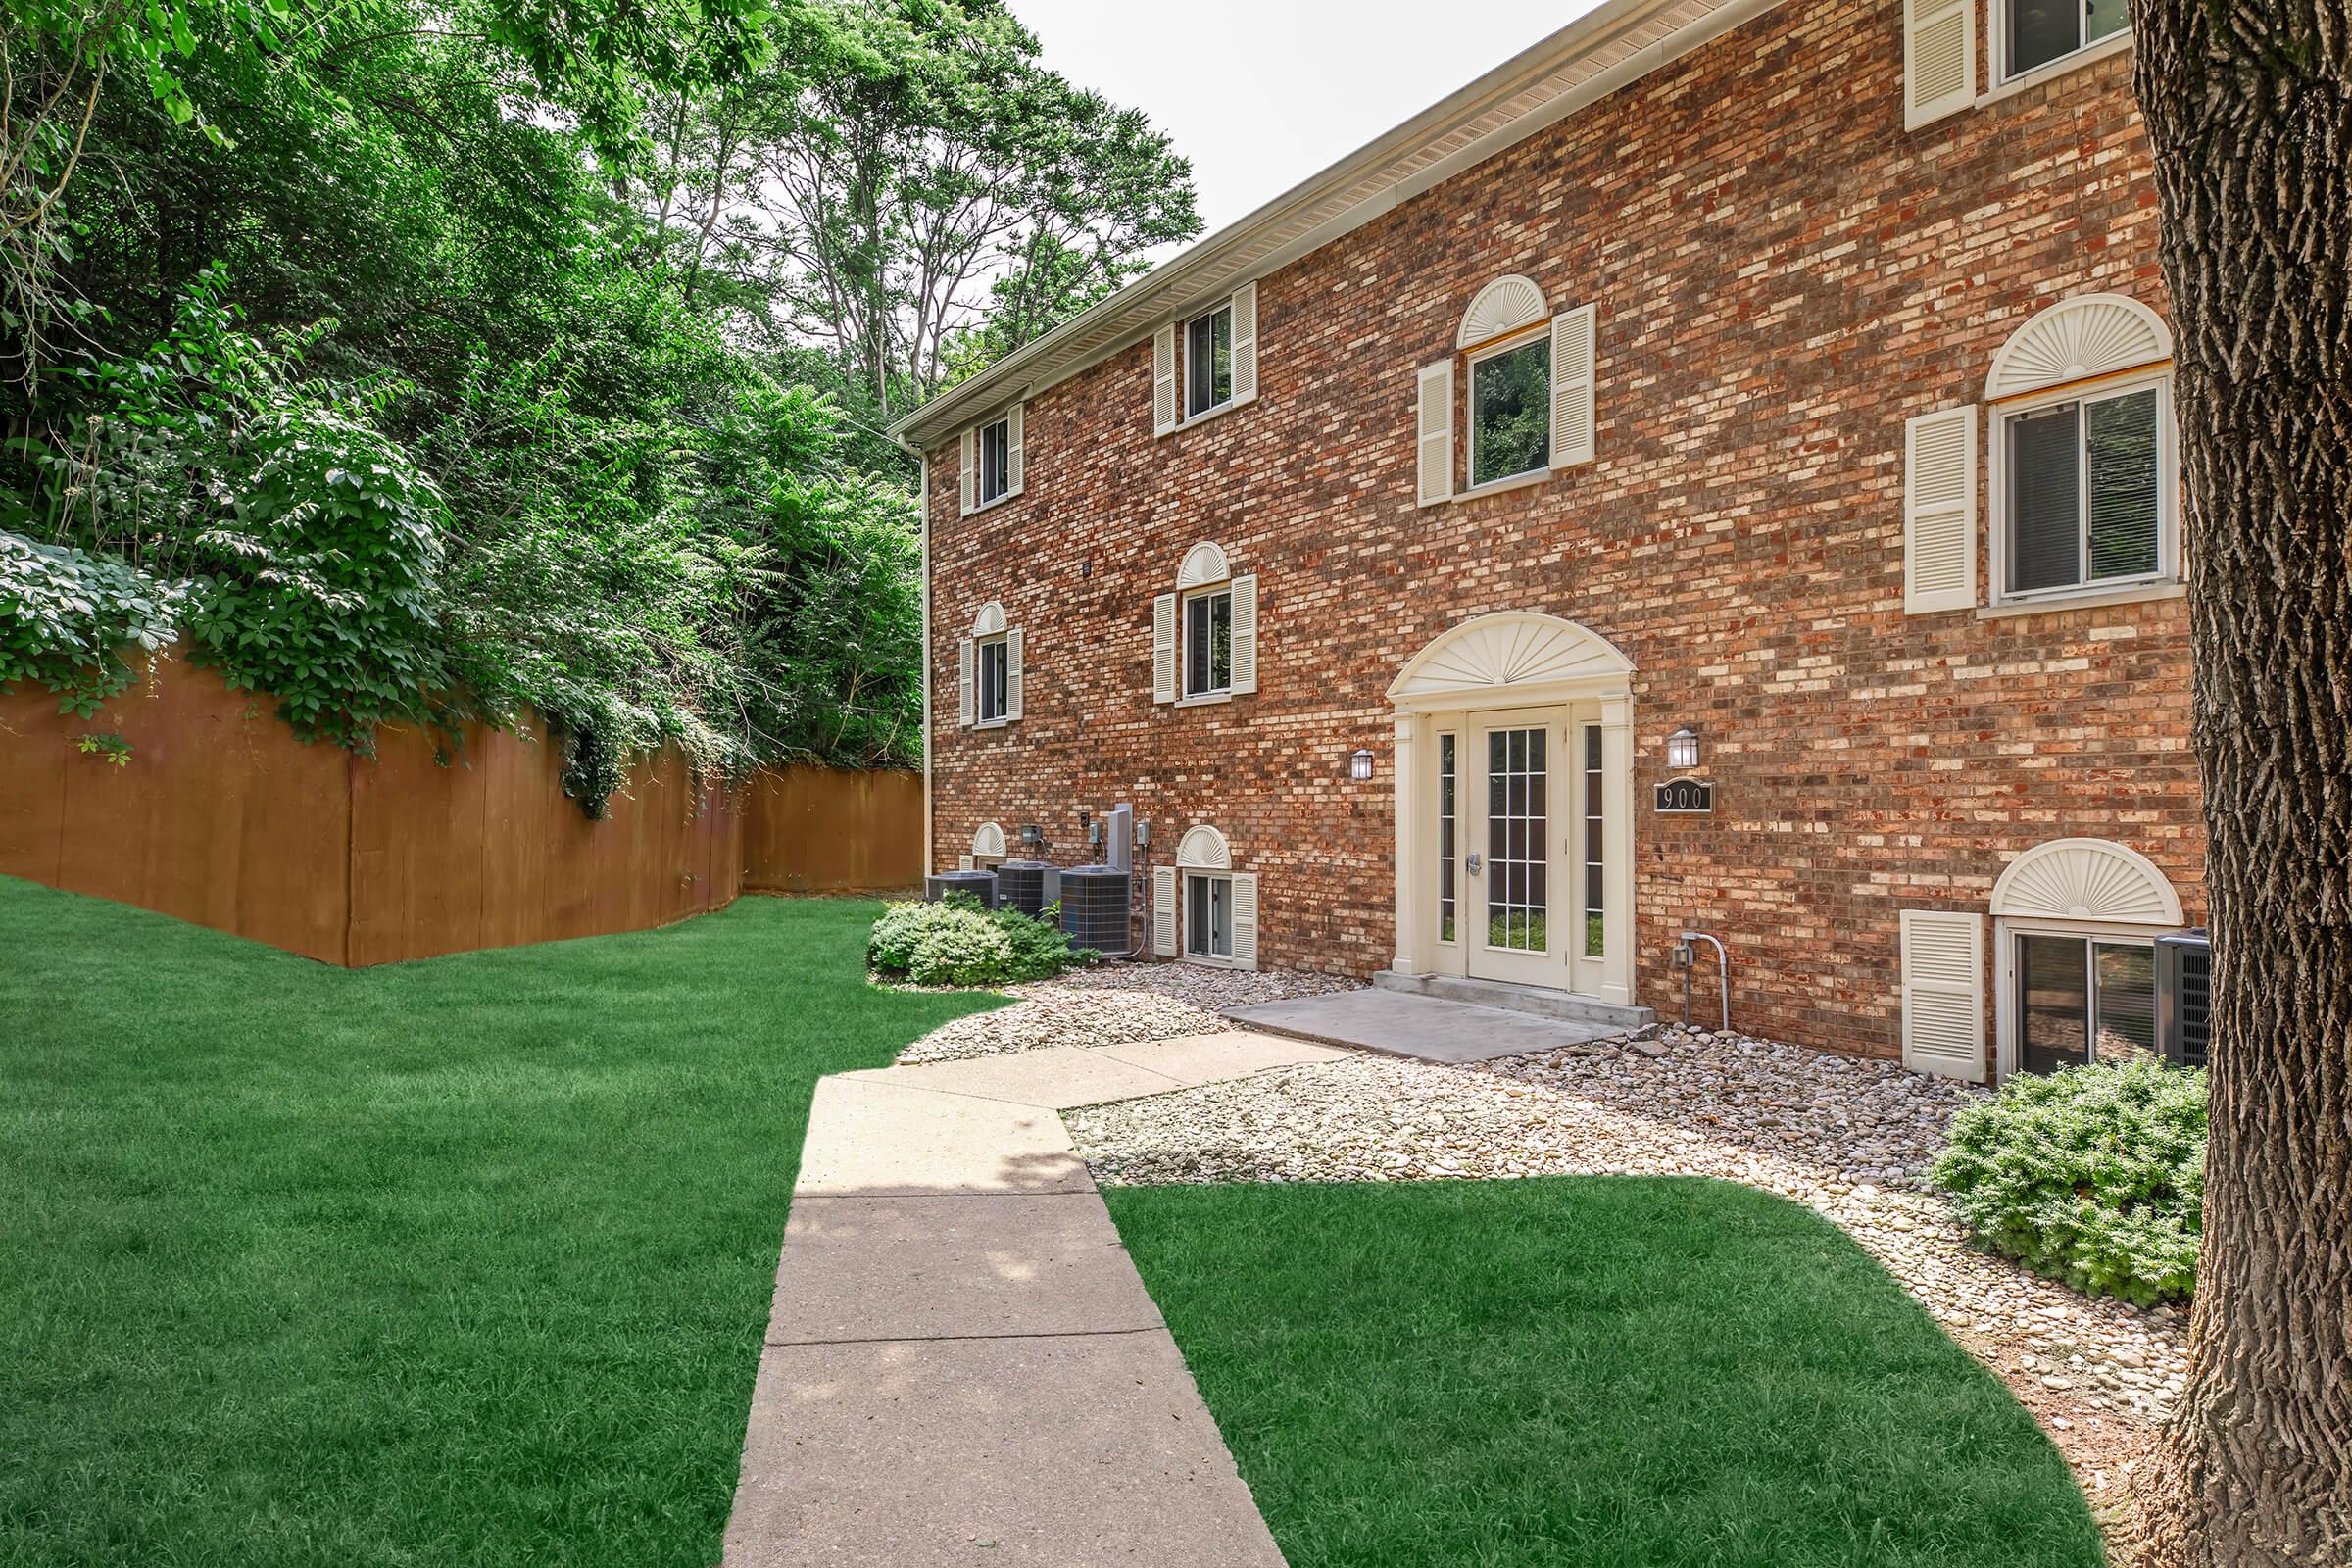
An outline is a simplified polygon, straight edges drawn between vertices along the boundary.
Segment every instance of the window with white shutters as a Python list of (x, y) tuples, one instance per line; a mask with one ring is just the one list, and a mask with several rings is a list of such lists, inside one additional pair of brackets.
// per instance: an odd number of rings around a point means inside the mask
[(959, 643), (959, 722), (968, 727), (993, 727), (1021, 719), (1023, 711), (1023, 635), (1020, 628), (1007, 626), (1002, 605), (992, 601), (979, 612), (971, 630)]
[(962, 511), (967, 514), (1018, 495), (1022, 488), (1024, 430), (1024, 408), (1017, 404), (1004, 414), (965, 432), (962, 448), (964, 474)]
[(1183, 321), (1162, 327), (1153, 338), (1154, 432), (1164, 435), (1186, 423), (1252, 402), (1260, 390), (1257, 286), (1251, 282)]
[(1233, 574), (1223, 550), (1205, 541), (1188, 551), (1180, 566), (1175, 593), (1156, 596), (1153, 608), (1152, 676), (1154, 701), (1161, 703), (1215, 702), (1257, 691), (1259, 663), (1258, 578), (1251, 573)]
[(1178, 843), (1174, 866), (1154, 871), (1155, 952), (1210, 966), (1256, 969), (1258, 960), (1258, 876), (1235, 870), (1229, 842), (1218, 829), (1201, 823), (1187, 830)]
[(1415, 465), (1417, 505), (1428, 506), (1536, 480), (1549, 470), (1590, 463), (1594, 457), (1597, 307), (1591, 303), (1549, 316), (1543, 292), (1531, 279), (1514, 274), (1493, 280), (1477, 294), (1459, 324), (1454, 355), (1415, 371)]
[(2013, 80), (2129, 31), (2128, 0), (1991, 0), (2000, 41), (1999, 57), (2001, 80)]

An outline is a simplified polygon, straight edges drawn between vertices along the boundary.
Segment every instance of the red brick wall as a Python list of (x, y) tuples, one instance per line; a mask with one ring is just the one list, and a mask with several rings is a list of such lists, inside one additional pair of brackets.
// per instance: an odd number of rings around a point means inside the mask
[[(1260, 401), (1163, 439), (1153, 437), (1149, 342), (1036, 396), (1027, 407), (1025, 493), (972, 519), (958, 518), (955, 443), (931, 453), (936, 858), (952, 866), (979, 821), (1040, 822), (1060, 858), (1076, 858), (1078, 808), (1132, 799), (1164, 857), (1187, 824), (1214, 822), (1260, 880), (1262, 962), (1368, 974), (1392, 956), (1391, 713), (1381, 695), (1407, 657), (1471, 612), (1535, 609), (1585, 623), (1636, 661), (1638, 1001), (1680, 1006), (1667, 949), (1686, 924), (1722, 933), (1733, 955), (1735, 1025), (1786, 1039), (1890, 1056), (1898, 1046), (1897, 907), (1984, 908), (2007, 858), (2054, 836), (2112, 837), (2151, 856), (2201, 917), (2202, 841), (2187, 714), (2186, 614), (2180, 601), (1995, 618), (1902, 613), (1902, 440), (1907, 416), (1979, 398), (1995, 348), (2035, 310), (2072, 293), (2115, 289), (2166, 311), (2156, 261), (2156, 200), (2124, 55), (1907, 134), (1902, 127), (1900, 0), (1793, 0), (1260, 281)], [(1554, 309), (1598, 301), (1597, 462), (1498, 496), (1415, 508), (1413, 368), (1448, 354), (1463, 311), (1482, 284), (1510, 271), (1534, 277)], [(1223, 706), (1178, 710), (1152, 703), (1151, 605), (1198, 539), (1214, 540), (1261, 583), (1260, 692)], [(997, 732), (956, 727), (956, 642), (990, 598), (1026, 631), (1024, 720)], [(1703, 731), (1714, 814), (1660, 818), (1647, 808), (1669, 732), (1688, 721)], [(1349, 783), (1345, 758), (1367, 745), (1382, 759), (1372, 783)]]

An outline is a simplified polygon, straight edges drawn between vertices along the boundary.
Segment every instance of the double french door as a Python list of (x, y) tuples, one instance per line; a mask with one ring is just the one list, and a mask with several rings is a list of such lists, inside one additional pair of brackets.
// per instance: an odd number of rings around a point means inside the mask
[(1450, 906), (1440, 915), (1462, 944), (1465, 970), (1472, 976), (1599, 994), (1607, 915), (1610, 800), (1599, 704), (1469, 714), (1440, 740), (1441, 886)]

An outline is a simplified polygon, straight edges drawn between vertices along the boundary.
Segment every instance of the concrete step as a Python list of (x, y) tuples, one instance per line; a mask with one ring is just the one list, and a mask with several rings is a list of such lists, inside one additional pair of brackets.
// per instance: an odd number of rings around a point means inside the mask
[(1593, 998), (1541, 987), (1458, 976), (1409, 975), (1382, 970), (1372, 978), (1377, 988), (1471, 1004), (1528, 1013), (1617, 1032), (1634, 1032), (1656, 1022), (1653, 1008), (1613, 1004)]
[(1585, 1046), (1619, 1037), (1626, 1031), (1602, 1025), (1382, 989), (1369, 989), (1317, 995), (1228, 1009), (1223, 1015), (1256, 1030), (1447, 1064), (1458, 1064)]

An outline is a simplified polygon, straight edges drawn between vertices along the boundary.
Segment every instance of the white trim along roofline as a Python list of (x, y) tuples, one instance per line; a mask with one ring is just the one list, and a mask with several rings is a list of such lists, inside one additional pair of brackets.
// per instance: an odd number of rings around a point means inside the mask
[(1190, 247), (1086, 311), (939, 396), (892, 425), (890, 435), (917, 451), (926, 450), (967, 425), (975, 413), (1015, 398), (1028, 398), (1122, 351), (1160, 326), (1352, 231), (1404, 202), (1779, 5), (1783, 0), (1607, 0), (1604, 4), (1228, 226)]

